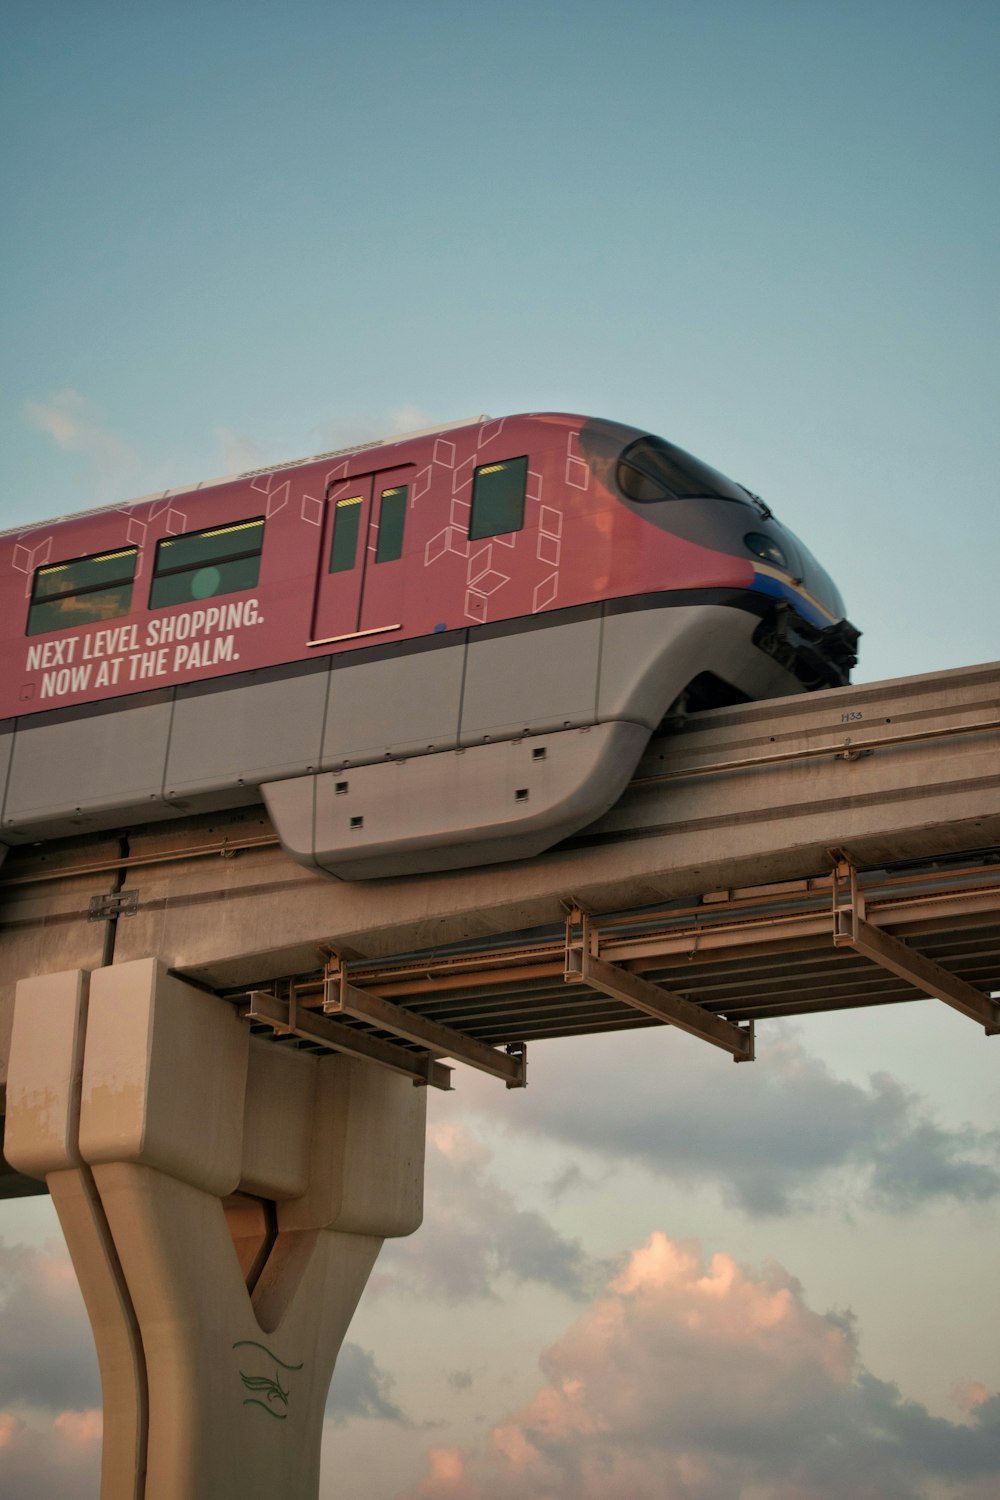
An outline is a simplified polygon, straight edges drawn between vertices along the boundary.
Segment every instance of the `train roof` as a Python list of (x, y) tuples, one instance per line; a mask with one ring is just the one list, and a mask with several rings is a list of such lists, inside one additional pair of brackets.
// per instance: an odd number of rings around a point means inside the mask
[(444, 424), (350, 445), (334, 450), (328, 450), (186, 485), (169, 488), (111, 504), (45, 518), (36, 522), (0, 531), (0, 539), (13, 536), (19, 537), (38, 529), (116, 510), (123, 510), (180, 495), (194, 493), (220, 485), (294, 468), (326, 459), (342, 457), (359, 452), (397, 445), (415, 439), (458, 429), (491, 420), (487, 414), (480, 414), (469, 418), (454, 420)]

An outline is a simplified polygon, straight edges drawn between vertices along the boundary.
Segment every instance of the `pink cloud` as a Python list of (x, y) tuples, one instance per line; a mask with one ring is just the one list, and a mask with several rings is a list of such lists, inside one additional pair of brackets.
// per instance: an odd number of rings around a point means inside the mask
[(47, 1422), (25, 1420), (9, 1412), (0, 1412), (0, 1494), (23, 1500), (48, 1500), (57, 1495), (63, 1500), (93, 1500), (99, 1488), (102, 1423), (100, 1411), (63, 1411)]
[(600, 1296), (541, 1360), (544, 1382), (529, 1405), (494, 1427), (481, 1451), (435, 1450), (428, 1474), (406, 1500), (725, 1500), (748, 1493), (770, 1500), (921, 1500), (932, 1480), (943, 1477), (968, 1483), (953, 1493), (972, 1500), (1000, 1478), (1000, 1401), (983, 1392), (973, 1425), (944, 1423), (863, 1370), (852, 1324), (809, 1308), (799, 1283), (776, 1263), (752, 1270), (721, 1254), (707, 1260), (698, 1246), (657, 1233), (628, 1259)]
[(2, 1412), (0, 1416), (0, 1449), (11, 1446), (16, 1440), (25, 1425), (19, 1418), (10, 1413)]
[(78, 1448), (91, 1448), (101, 1442), (103, 1430), (103, 1416), (100, 1410), (93, 1409), (85, 1411), (66, 1411), (59, 1414), (53, 1421), (53, 1428), (68, 1446)]
[(85, 1412), (97, 1406), (100, 1398), (96, 1354), (77, 1278), (64, 1246), (56, 1244), (39, 1247), (7, 1244), (0, 1238), (0, 1408), (28, 1406), (51, 1415), (66, 1411)]

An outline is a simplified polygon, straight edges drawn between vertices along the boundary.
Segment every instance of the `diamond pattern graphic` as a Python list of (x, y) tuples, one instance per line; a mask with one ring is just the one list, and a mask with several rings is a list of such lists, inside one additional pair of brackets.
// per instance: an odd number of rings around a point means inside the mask
[(300, 516), (303, 521), (311, 525), (319, 526), (322, 522), (323, 510), (323, 503), (320, 499), (307, 495), (303, 495), (300, 507)]
[(490, 569), (471, 580), (476, 592), (487, 596), (494, 593), (506, 583), (510, 581), (508, 575), (504, 575), (492, 569)]
[(283, 509), (287, 505), (290, 494), (291, 480), (285, 480), (277, 489), (268, 492), (265, 515), (268, 519)]
[(567, 455), (565, 475), (566, 482), (574, 488), (584, 491), (589, 489), (591, 474), (590, 468), (580, 457), (578, 451), (579, 432), (570, 432), (567, 442)]
[(429, 566), (448, 552), (466, 559), (469, 554), (469, 545), (467, 536), (463, 529), (449, 525), (429, 540), (425, 547), (425, 566)]
[(589, 488), (590, 478), (590, 468), (581, 460), (570, 455), (567, 459), (565, 476), (568, 485), (585, 492)]
[(535, 587), (533, 595), (533, 613), (544, 609), (555, 600), (558, 590), (558, 573), (554, 572)]
[(427, 465), (417, 473), (414, 479), (411, 491), (411, 509), (414, 503), (429, 491), (432, 475), (432, 465)]
[(459, 465), (454, 474), (452, 489), (454, 493), (471, 484), (476, 462), (477, 454)]

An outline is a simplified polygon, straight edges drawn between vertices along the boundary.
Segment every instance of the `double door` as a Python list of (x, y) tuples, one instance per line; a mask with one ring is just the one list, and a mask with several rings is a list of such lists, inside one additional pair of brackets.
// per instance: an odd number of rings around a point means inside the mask
[(376, 636), (402, 629), (404, 554), (412, 465), (336, 482), (328, 490), (310, 644), (319, 645), (364, 635)]

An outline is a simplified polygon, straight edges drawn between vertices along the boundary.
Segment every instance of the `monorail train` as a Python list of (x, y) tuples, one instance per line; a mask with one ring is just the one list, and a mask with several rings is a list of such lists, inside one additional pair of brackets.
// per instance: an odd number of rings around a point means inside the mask
[(651, 734), (671, 712), (846, 683), (858, 640), (832, 580), (758, 497), (663, 439), (614, 422), (559, 413), (471, 422), (310, 458), (31, 527), (0, 537), (0, 842), (8, 846), (264, 801), (287, 853), (300, 862), (345, 879), (433, 871), (530, 856), (584, 827), (618, 800)]

